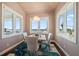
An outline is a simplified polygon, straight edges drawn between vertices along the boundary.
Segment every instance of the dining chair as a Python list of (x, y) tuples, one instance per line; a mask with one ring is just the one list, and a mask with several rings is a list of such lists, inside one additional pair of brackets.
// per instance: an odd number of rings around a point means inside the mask
[(25, 40), (27, 43), (27, 49), (31, 52), (36, 52), (37, 51), (39, 47), (38, 42), (38, 38), (39, 37), (35, 36), (30, 37), (32, 36), (27, 36), (27, 40)]
[(22, 33), (23, 37), (24, 41), (25, 40), (27, 36), (27, 32), (23, 32), (25, 33)]
[(49, 33), (48, 36), (48, 42), (50, 45), (50, 40), (51, 40), (53, 35), (51, 34), (53, 33)]
[(44, 49), (45, 50), (47, 48), (49, 48), (48, 50), (50, 50), (50, 45), (50, 41), (52, 38), (52, 33), (45, 34), (48, 35), (46, 37), (47, 39), (46, 40), (41, 42), (40, 46), (43, 48), (42, 45), (43, 47), (43, 45), (47, 47)]
[(41, 42), (46, 43), (50, 44), (50, 40), (52, 39), (52, 33), (47, 33), (49, 34), (45, 34), (46, 40)]

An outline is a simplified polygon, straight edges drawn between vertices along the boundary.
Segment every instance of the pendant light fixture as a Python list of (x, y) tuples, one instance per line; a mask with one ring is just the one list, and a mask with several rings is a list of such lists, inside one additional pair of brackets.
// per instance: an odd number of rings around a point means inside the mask
[(39, 21), (40, 19), (40, 17), (38, 16), (34, 16), (34, 20)]

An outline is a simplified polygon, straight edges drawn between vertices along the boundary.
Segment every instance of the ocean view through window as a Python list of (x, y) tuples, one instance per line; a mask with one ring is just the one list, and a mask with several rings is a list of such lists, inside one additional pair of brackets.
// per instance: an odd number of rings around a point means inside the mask
[(39, 32), (48, 31), (48, 22), (49, 18), (47, 17), (40, 17), (40, 19), (41, 20), (37, 21), (32, 18), (31, 19), (31, 32)]
[(3, 13), (2, 26), (2, 38), (6, 38), (9, 37), (20, 34), (23, 32), (23, 19), (22, 21), (23, 17), (23, 16), (16, 12), (12, 9), (3, 4), (2, 6), (3, 10), (2, 15)]

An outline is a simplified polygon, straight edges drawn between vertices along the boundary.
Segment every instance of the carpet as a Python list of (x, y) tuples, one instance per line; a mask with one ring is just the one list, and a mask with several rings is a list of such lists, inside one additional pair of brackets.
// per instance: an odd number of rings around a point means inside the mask
[(48, 44), (44, 43), (40, 45), (39, 50), (35, 52), (31, 52), (28, 50), (26, 49), (28, 48), (26, 43), (23, 42), (23, 43), (18, 46), (15, 50), (15, 55), (18, 56), (58, 56), (60, 55), (56, 52), (52, 51), (50, 51), (50, 48)]

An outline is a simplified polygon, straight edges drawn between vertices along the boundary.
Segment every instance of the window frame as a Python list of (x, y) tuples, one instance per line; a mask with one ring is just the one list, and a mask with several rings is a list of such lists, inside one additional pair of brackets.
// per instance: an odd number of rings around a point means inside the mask
[[(20, 17), (20, 31), (23, 32), (22, 29), (23, 31), (22, 26), (22, 19), (20, 15), (17, 16)], [(16, 26), (16, 18), (17, 14), (15, 17), (15, 31), (17, 34), (16, 29), (17, 31)]]
[[(70, 11), (72, 7), (73, 9), (73, 13), (74, 11), (73, 16), (74, 14), (73, 20), (73, 24), (74, 22), (73, 27), (74, 32), (75, 30), (75, 21), (77, 20), (74, 20), (75, 14), (74, 10), (75, 12), (74, 8), (74, 4), (73, 7), (71, 4), (67, 7), (66, 12), (66, 31), (68, 34), (67, 29), (67, 14), (69, 11), (69, 9)], [(76, 18), (75, 17), (75, 19), (76, 19)]]
[[(31, 19), (32, 18), (35, 16), (30, 16), (30, 26), (30, 33), (37, 33), (41, 31), (37, 31), (33, 32), (32, 29), (32, 20), (34, 19)], [(47, 17), (48, 18), (47, 22), (48, 20), (47, 28), (47, 32), (49, 32), (49, 16), (40, 16), (40, 18), (43, 17)], [(40, 30), (40, 20), (38, 23), (38, 30)]]
[[(23, 16), (18, 13), (9, 7), (4, 4), (2, 4), (2, 38), (7, 38), (17, 35), (22, 34), (23, 30)], [(12, 15), (13, 13), (12, 23), (13, 33), (9, 35), (5, 35), (4, 32), (4, 17), (5, 19), (4, 14), (4, 10), (5, 8), (10, 11), (11, 11)], [(16, 33), (16, 27), (15, 29), (16, 21), (15, 23), (16, 19), (16, 15), (20, 17), (21, 19), (21, 32), (20, 33)]]
[[(13, 32), (13, 13), (8, 9), (6, 10), (10, 11), (12, 13), (11, 17), (12, 27), (12, 32), (11, 35)], [(7, 16), (5, 15), (4, 14), (3, 26), (4, 29), (4, 24), (6, 20)], [(5, 11), (6, 9), (4, 9), (4, 13)], [(5, 35), (5, 31), (3, 34)], [(4, 31), (4, 30), (3, 29), (3, 31)], [(9, 33), (9, 35), (10, 35), (10, 34)]]
[[(77, 21), (76, 8), (76, 3), (70, 2), (72, 3), (66, 3), (60, 10), (57, 14), (56, 19), (57, 17), (56, 21), (57, 25), (56, 23), (56, 36), (58, 37), (62, 37), (74, 43), (76, 43), (77, 39), (77, 25), (76, 27)], [(68, 10), (70, 6), (72, 6), (73, 4), (73, 10), (74, 8), (73, 12), (74, 10), (74, 17), (75, 15), (74, 20), (74, 37), (72, 37), (69, 35), (67, 35), (67, 8)], [(65, 15), (64, 26), (65, 24), (64, 28), (64, 32), (63, 33), (59, 32), (58, 24), (59, 22), (59, 15), (63, 13), (64, 11), (65, 13), (66, 17)]]

